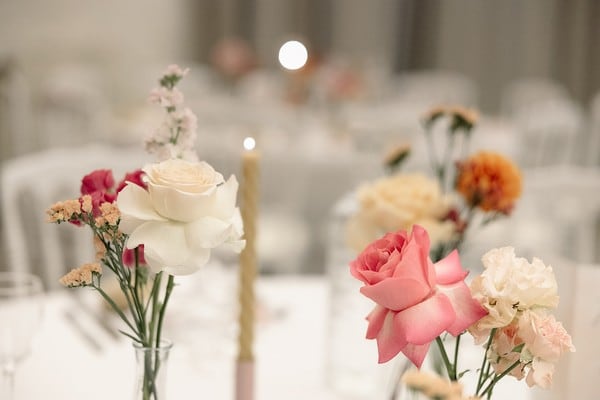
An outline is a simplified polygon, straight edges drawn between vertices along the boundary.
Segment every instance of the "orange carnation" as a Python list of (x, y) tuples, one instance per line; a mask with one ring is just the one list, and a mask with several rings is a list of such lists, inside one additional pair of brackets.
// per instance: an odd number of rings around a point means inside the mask
[(456, 189), (464, 197), (468, 204), (474, 207), (478, 207), (484, 211), (494, 211), (509, 214), (514, 206), (515, 202), (521, 194), (522, 189), (521, 174), (517, 166), (508, 159), (500, 154), (494, 152), (482, 151), (472, 155), (469, 159), (458, 164), (458, 175), (456, 183)]

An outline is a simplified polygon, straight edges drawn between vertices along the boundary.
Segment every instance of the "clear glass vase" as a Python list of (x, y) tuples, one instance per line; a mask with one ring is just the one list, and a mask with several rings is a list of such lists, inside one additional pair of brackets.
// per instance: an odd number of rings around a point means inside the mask
[(385, 399), (388, 389), (392, 366), (388, 364), (377, 364), (377, 349), (375, 341), (365, 339), (367, 325), (365, 318), (374, 306), (373, 302), (360, 294), (361, 282), (350, 275), (349, 263), (358, 254), (348, 246), (346, 238), (348, 220), (355, 214), (358, 204), (354, 193), (349, 193), (337, 202), (329, 217), (329, 233), (327, 253), (327, 270), (329, 286), (329, 305), (327, 359), (328, 384), (335, 393), (345, 398), (360, 399)]
[(144, 347), (134, 342), (136, 365), (135, 386), (134, 391), (133, 400), (165, 400), (166, 392), (166, 378), (169, 354), (173, 343), (167, 340), (162, 340), (158, 348), (154, 347)]

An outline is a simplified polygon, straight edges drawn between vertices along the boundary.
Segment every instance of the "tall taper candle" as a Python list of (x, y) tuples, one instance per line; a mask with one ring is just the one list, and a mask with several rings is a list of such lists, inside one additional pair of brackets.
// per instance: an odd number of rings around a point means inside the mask
[(244, 143), (244, 152), (242, 158), (241, 205), (241, 213), (244, 226), (246, 245), (240, 256), (239, 293), (240, 312), (239, 317), (239, 349), (236, 376), (236, 400), (252, 400), (254, 396), (254, 358), (253, 349), (255, 304), (254, 283), (257, 272), (257, 260), (255, 247), (256, 227), (258, 212), (259, 186), (259, 153), (254, 150), (255, 142), (253, 138), (245, 138)]

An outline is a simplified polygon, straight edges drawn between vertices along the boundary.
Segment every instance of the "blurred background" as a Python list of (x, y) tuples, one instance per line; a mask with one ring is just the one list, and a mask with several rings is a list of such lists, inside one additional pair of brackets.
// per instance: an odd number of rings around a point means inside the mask
[[(161, 108), (149, 104), (146, 97), (167, 65), (174, 63), (191, 68), (182, 85), (187, 104), (199, 117), (198, 153), (226, 175), (238, 172), (243, 137), (255, 136), (262, 155), (262, 176), (260, 242), (261, 267), (264, 273), (321, 273), (326, 270), (329, 224), (335, 204), (363, 182), (383, 175), (382, 159), (392, 146), (408, 144), (413, 149), (409, 168), (426, 167), (419, 119), (434, 104), (460, 104), (480, 111), (480, 122), (473, 139), (473, 149), (487, 148), (507, 153), (534, 179), (527, 180), (522, 214), (516, 213), (510, 224), (527, 221), (521, 231), (503, 231), (507, 240), (516, 238), (533, 249), (548, 249), (581, 262), (598, 262), (600, 127), (600, 24), (600, 4), (592, 0), (544, 0), (488, 2), (418, 0), (203, 0), (142, 1), (0, 0), (0, 158), (4, 175), (2, 188), (2, 269), (14, 264), (15, 226), (27, 220), (43, 221), (45, 208), (54, 201), (77, 196), (81, 172), (67, 163), (80, 165), (83, 171), (103, 165), (121, 173), (146, 161), (141, 144), (162, 119)], [(288, 40), (302, 41), (308, 51), (308, 63), (294, 72), (281, 66), (279, 48)], [(44, 261), (31, 248), (32, 241), (43, 248), (44, 228), (37, 233), (24, 233), (29, 245), (26, 263), (36, 265)]]

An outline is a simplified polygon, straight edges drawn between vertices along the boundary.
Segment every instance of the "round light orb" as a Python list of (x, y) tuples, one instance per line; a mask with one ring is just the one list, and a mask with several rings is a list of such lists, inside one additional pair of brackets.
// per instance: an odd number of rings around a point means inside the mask
[(253, 150), (256, 146), (256, 142), (254, 138), (252, 137), (246, 137), (243, 141), (243, 145), (244, 149), (249, 150)]
[(308, 52), (306, 47), (302, 43), (298, 41), (293, 40), (287, 42), (282, 45), (280, 49), (278, 58), (280, 63), (285, 69), (292, 70), (296, 70), (302, 68), (306, 63), (308, 59)]

